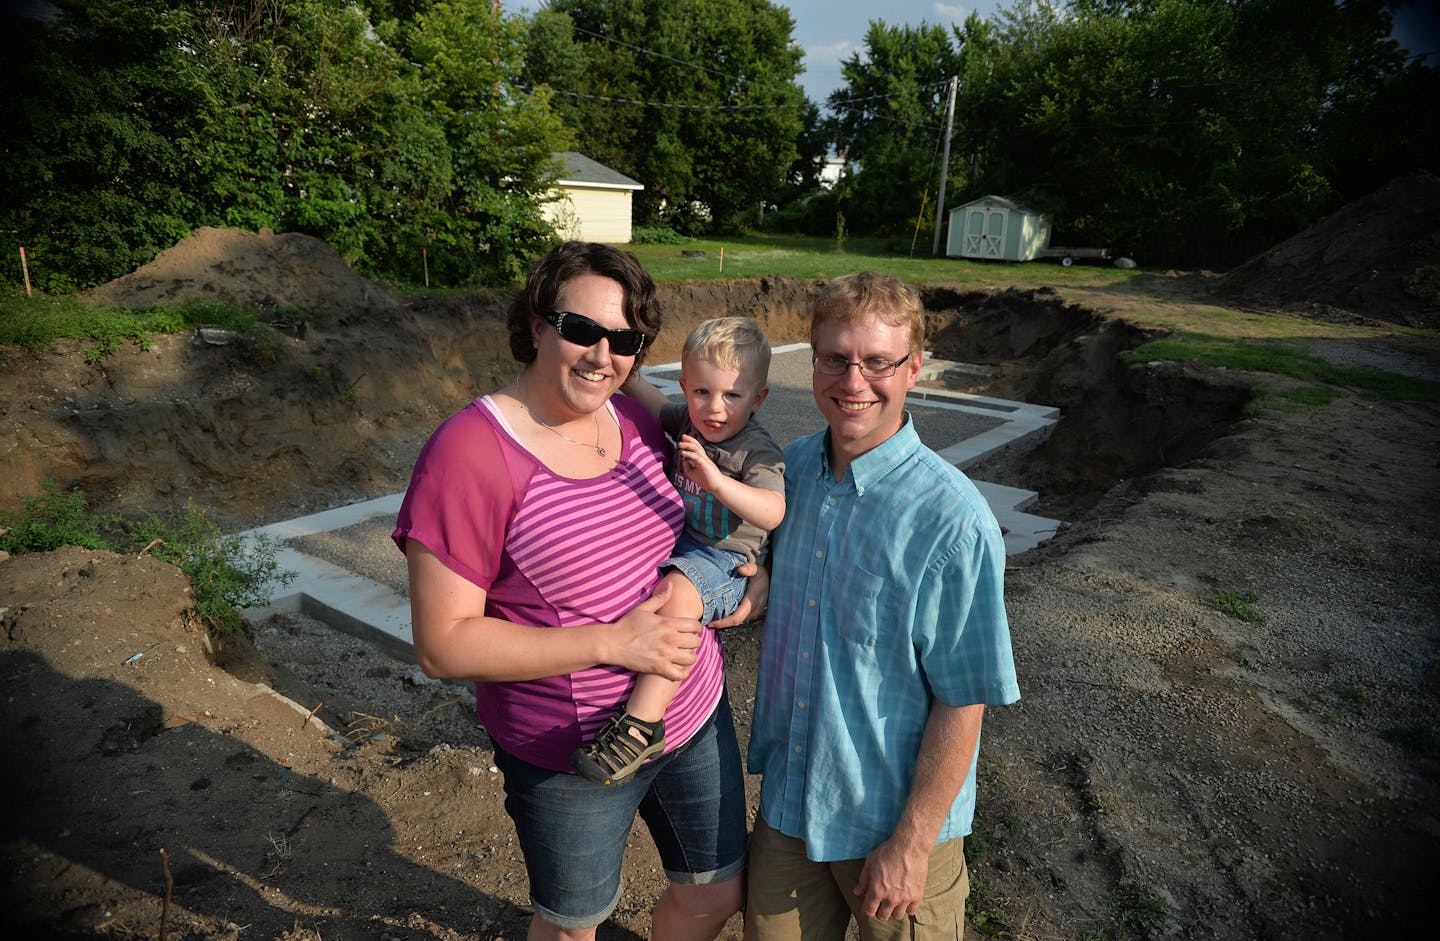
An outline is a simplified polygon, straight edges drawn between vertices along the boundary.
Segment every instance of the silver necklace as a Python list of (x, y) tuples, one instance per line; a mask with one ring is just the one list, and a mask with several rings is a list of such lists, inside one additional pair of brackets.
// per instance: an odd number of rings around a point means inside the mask
[[(568, 442), (582, 447), (591, 448), (601, 457), (607, 457), (607, 451), (600, 443), (600, 431), (597, 413), (591, 413), (595, 426), (596, 439), (593, 445), (572, 438), (557, 429), (539, 418), (526, 404), (522, 397), (517, 395), (516, 399), (521, 408), (527, 413), (536, 424), (548, 430)], [(524, 387), (519, 387), (522, 392)]]

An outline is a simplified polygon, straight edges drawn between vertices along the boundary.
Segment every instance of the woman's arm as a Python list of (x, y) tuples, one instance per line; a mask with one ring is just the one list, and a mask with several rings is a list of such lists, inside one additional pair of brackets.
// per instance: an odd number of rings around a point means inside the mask
[(430, 677), (492, 682), (521, 681), (565, 674), (607, 663), (640, 673), (655, 673), (672, 680), (684, 679), (697, 658), (700, 624), (694, 620), (662, 616), (656, 613), (669, 594), (666, 587), (613, 624), (597, 624), (566, 627), (534, 627), (484, 615), (487, 592), (450, 569), (424, 545), (413, 538), (406, 541), (414, 644), (419, 665)]
[(645, 378), (641, 374), (640, 369), (634, 369), (621, 387), (621, 391), (638, 401), (653, 416), (658, 418), (661, 410), (670, 400)]

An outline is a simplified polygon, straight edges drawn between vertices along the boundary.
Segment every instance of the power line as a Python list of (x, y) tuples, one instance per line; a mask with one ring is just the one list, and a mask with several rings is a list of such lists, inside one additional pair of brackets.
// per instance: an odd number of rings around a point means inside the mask
[[(630, 98), (596, 95), (551, 88), (553, 94), (579, 99), (631, 105), (655, 109), (700, 112), (732, 112), (798, 110), (802, 108), (804, 104), (768, 105), (731, 105), (695, 104), (668, 102), (659, 102)], [(535, 94), (534, 86), (514, 85), (514, 87), (529, 94)]]
[(684, 60), (648, 49), (576, 26), (572, 24), (572, 30), (640, 53), (701, 71), (716, 77), (725, 79), (747, 85), (752, 83), (748, 80), (742, 77), (720, 72), (700, 64)]

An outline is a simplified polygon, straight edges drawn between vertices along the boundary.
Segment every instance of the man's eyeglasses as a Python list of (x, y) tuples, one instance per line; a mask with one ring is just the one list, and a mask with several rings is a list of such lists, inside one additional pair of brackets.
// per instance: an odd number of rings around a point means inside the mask
[(638, 354), (643, 347), (647, 336), (643, 331), (636, 329), (608, 329), (591, 319), (578, 313), (563, 311), (553, 311), (544, 315), (544, 319), (554, 326), (560, 337), (568, 342), (584, 347), (591, 347), (599, 343), (602, 338), (608, 339), (611, 352), (617, 355), (630, 356)]
[(901, 365), (908, 361), (910, 353), (898, 360), (891, 361), (882, 357), (873, 357), (857, 361), (850, 361), (839, 355), (816, 355), (811, 358), (815, 372), (829, 376), (844, 376), (851, 366), (859, 366), (862, 377), (868, 380), (878, 380), (892, 376)]

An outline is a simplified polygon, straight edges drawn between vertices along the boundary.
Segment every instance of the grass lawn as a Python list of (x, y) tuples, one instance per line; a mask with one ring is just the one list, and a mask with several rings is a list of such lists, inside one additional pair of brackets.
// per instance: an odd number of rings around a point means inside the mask
[[(912, 252), (909, 240), (849, 237), (840, 251), (834, 239), (779, 235), (751, 235), (720, 239), (694, 239), (682, 245), (626, 245), (658, 282), (779, 276), (824, 279), (868, 269), (885, 271), (911, 283), (956, 284), (983, 287), (1016, 287), (1063, 286), (1112, 287), (1127, 284), (1140, 274), (1139, 269), (1124, 270), (1108, 265), (1077, 265), (1067, 269), (1056, 263), (983, 262), (930, 256), (932, 234), (921, 232)], [(704, 258), (687, 258), (681, 252), (705, 252)]]

